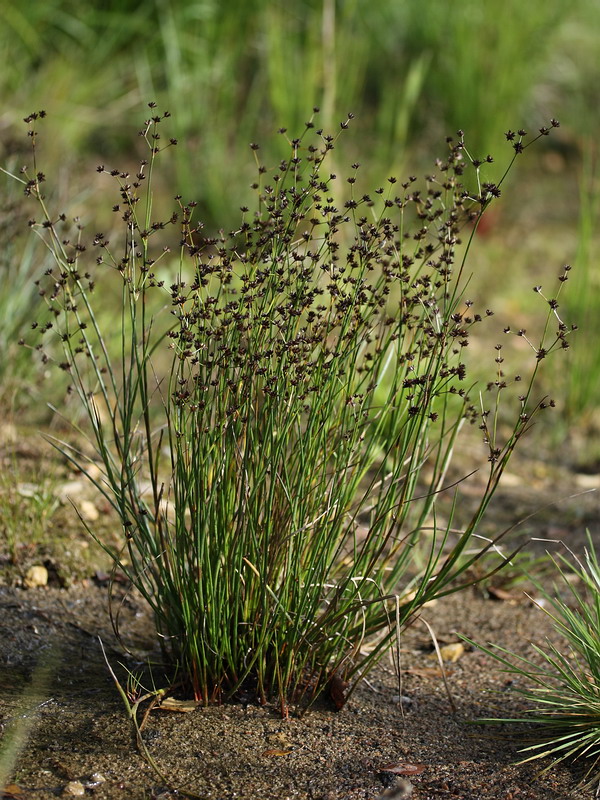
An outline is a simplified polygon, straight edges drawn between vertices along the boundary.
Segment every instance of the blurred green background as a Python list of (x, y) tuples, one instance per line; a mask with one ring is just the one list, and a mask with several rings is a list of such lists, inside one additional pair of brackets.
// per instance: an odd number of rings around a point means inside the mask
[(20, 138), (20, 117), (42, 107), (51, 115), (45, 128), (61, 166), (85, 156), (117, 159), (131, 150), (131, 131), (148, 99), (173, 113), (174, 134), (183, 141), (177, 156), (178, 180), (203, 203), (205, 218), (222, 226), (235, 217), (242, 176), (254, 168), (246, 146), (253, 139), (276, 148), (275, 130), (283, 125), (296, 134), (317, 104), (323, 128), (334, 129), (349, 110), (357, 115), (352, 143), (377, 174), (401, 169), (415, 152), (431, 154), (447, 134), (463, 128), (475, 154), (497, 152), (507, 127), (539, 127), (550, 115), (562, 118), (562, 146), (578, 148), (595, 133), (600, 65), (597, 56), (597, 37), (600, 30), (600, 4), (595, 0), (382, 0), (117, 0), (84, 4), (68, 0), (36, 0), (27, 4), (6, 0), (0, 5), (0, 36), (2, 113), (0, 119), (3, 155), (10, 155), (14, 137)]
[[(81, 205), (93, 211), (99, 185), (94, 169), (98, 162), (123, 169), (132, 166), (142, 153), (135, 136), (151, 99), (172, 113), (169, 132), (181, 141), (166, 161), (165, 192), (196, 199), (209, 230), (236, 225), (240, 206), (248, 202), (256, 168), (248, 143), (260, 141), (262, 161), (274, 165), (289, 149), (275, 131), (284, 126), (292, 137), (301, 132), (315, 105), (320, 107), (319, 125), (334, 132), (349, 111), (357, 116), (333, 157), (342, 173), (353, 160), (361, 160), (370, 190), (391, 174), (402, 176), (428, 169), (434, 158), (445, 153), (444, 136), (463, 128), (472, 156), (496, 155), (486, 179), (497, 176), (512, 154), (502, 135), (509, 127), (535, 130), (557, 116), (562, 126), (516, 169), (504, 198), (480, 236), (481, 287), (509, 317), (515, 308), (528, 310), (530, 288), (539, 273), (553, 278), (565, 260), (576, 265), (567, 298), (569, 321), (577, 321), (582, 332), (561, 390), (569, 419), (595, 426), (600, 402), (600, 303), (595, 265), (597, 212), (596, 135), (599, 112), (600, 62), (597, 55), (600, 15), (599, 0), (179, 0), (108, 0), (86, 4), (67, 0), (1, 1), (0, 6), (0, 165), (13, 170), (29, 159), (23, 116), (42, 107), (48, 112), (41, 137), (44, 170), (63, 203), (75, 213)], [(30, 277), (42, 257), (17, 239), (25, 218), (19, 188), (1, 179), (0, 231), (4, 241), (0, 258), (0, 343), (12, 378), (19, 374), (13, 345), (32, 305)], [(97, 203), (108, 213), (111, 204), (104, 195)]]

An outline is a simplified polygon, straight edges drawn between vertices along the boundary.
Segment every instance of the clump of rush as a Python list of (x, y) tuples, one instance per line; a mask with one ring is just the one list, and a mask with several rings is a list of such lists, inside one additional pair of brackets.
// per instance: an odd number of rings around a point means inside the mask
[[(288, 140), (289, 156), (271, 169), (261, 163), (259, 146), (251, 145), (258, 168), (253, 211), (244, 205), (237, 229), (210, 235), (204, 230), (196, 204), (177, 195), (173, 212), (156, 220), (153, 175), (158, 159), (177, 141), (160, 137), (165, 118), (153, 106), (141, 132), (148, 151), (135, 174), (98, 166), (114, 185), (114, 233), (89, 235), (80, 223), (49, 211), (38, 166), (37, 128), (42, 112), (27, 117), (34, 161), (21, 179), (40, 213), (29, 224), (45, 241), (55, 260), (37, 284), (46, 304), (44, 321), (34, 325), (32, 347), (71, 378), (71, 391), (85, 412), (87, 448), (57, 442), (69, 460), (89, 475), (121, 520), (124, 541), (119, 549), (99, 541), (151, 608), (158, 642), (188, 691), (205, 703), (243, 696), (305, 708), (326, 688), (339, 707), (425, 603), (472, 583), (466, 572), (497, 543), (488, 541), (473, 551), (474, 537), (513, 450), (547, 400), (535, 398), (534, 383), (545, 357), (566, 347), (569, 330), (559, 317), (556, 296), (549, 303), (541, 340), (533, 344), (530, 374), (508, 378), (498, 349), (487, 391), (474, 393), (468, 377), (468, 345), (492, 311), (479, 311), (466, 295), (472, 235), (487, 206), (500, 194), (500, 185), (481, 181), (487, 159), (471, 158), (462, 133), (447, 142), (446, 156), (422, 182), (412, 177), (363, 193), (358, 163), (340, 180), (327, 166), (337, 138), (317, 128), (313, 114), (301, 136)], [(471, 520), (457, 533), (452, 511), (441, 524), (435, 506), (451, 488), (446, 476), (458, 434), (466, 421), (481, 426), (490, 470)], [(506, 134), (515, 149), (509, 167), (527, 145), (525, 131)], [(502, 404), (511, 423), (502, 441), (497, 423)]]

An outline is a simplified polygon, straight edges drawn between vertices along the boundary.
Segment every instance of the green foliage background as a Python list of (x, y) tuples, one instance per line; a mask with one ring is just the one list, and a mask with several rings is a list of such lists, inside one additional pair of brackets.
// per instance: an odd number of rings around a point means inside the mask
[(239, 177), (253, 168), (246, 147), (251, 140), (265, 141), (281, 125), (296, 135), (315, 104), (322, 108), (322, 126), (333, 129), (349, 110), (358, 116), (354, 148), (368, 154), (370, 167), (382, 175), (405, 165), (409, 152), (428, 150), (444, 136), (462, 127), (476, 152), (496, 149), (505, 128), (519, 124), (539, 126), (552, 114), (566, 120), (568, 138), (577, 138), (595, 129), (596, 106), (589, 93), (599, 80), (594, 31), (598, 31), (600, 9), (594, 0), (543, 0), (494, 2), (439, 0), (293, 0), (194, 0), (185, 3), (173, 0), (79, 3), (68, 0), (39, 0), (25, 5), (7, 0), (0, 6), (0, 56), (4, 66), (0, 79), (4, 147), (22, 116), (39, 106), (51, 111), (53, 146), (63, 162), (85, 155), (107, 158), (127, 147), (132, 116), (151, 98), (171, 111), (183, 146), (176, 161), (179, 180), (204, 204), (206, 218), (223, 226), (236, 214)]
[[(44, 128), (44, 165), (54, 186), (64, 186), (66, 213), (92, 208), (98, 187), (92, 171), (98, 162), (125, 170), (135, 165), (142, 151), (133, 152), (131, 135), (151, 100), (172, 113), (171, 132), (181, 142), (172, 155), (165, 202), (176, 187), (186, 199), (196, 199), (208, 230), (236, 226), (240, 207), (248, 202), (256, 168), (248, 143), (260, 142), (262, 162), (271, 167), (287, 154), (286, 144), (273, 133), (284, 126), (292, 137), (300, 132), (314, 105), (321, 107), (320, 125), (334, 132), (349, 111), (356, 115), (352, 131), (337, 147), (333, 165), (342, 172), (356, 159), (369, 168), (361, 172), (369, 190), (389, 176), (429, 170), (432, 157), (443, 154), (443, 137), (463, 128), (473, 156), (496, 155), (500, 164), (488, 167), (486, 179), (498, 179), (506, 150), (502, 133), (509, 128), (535, 130), (553, 116), (561, 119), (561, 130), (547, 142), (559, 176), (535, 174), (535, 192), (549, 228), (541, 232), (539, 216), (522, 220), (518, 248), (507, 246), (520, 293), (524, 265), (536, 260), (557, 263), (577, 259), (578, 270), (566, 300), (581, 329), (595, 339), (600, 334), (595, 271), (597, 212), (594, 138), (598, 120), (600, 4), (593, 0), (374, 0), (127, 0), (81, 3), (68, 0), (3, 1), (0, 5), (0, 164), (14, 170), (29, 158), (21, 119), (35, 109), (48, 110)], [(580, 347), (573, 361), (574, 384), (566, 393), (573, 419), (596, 404), (597, 347)], [(1, 314), (0, 341), (7, 348), (20, 326), (31, 298), (26, 278), (37, 259), (31, 252), (26, 263), (12, 267), (16, 280), (9, 313)], [(14, 189), (1, 184), (0, 230), (10, 252), (15, 252)], [(549, 253), (537, 247), (520, 259), (534, 225), (547, 240)], [(522, 175), (520, 206), (534, 205)], [(12, 285), (6, 262), (0, 263), (2, 286)], [(504, 265), (502, 292), (511, 291)], [(495, 253), (493, 263), (506, 262), (506, 254)]]

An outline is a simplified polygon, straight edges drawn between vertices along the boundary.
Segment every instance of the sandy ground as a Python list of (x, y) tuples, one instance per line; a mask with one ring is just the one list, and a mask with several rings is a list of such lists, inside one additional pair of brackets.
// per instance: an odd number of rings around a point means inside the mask
[[(136, 656), (128, 658), (115, 638), (107, 615), (107, 588), (90, 577), (64, 581), (65, 570), (56, 562), (47, 587), (28, 589), (17, 586), (7, 561), (0, 563), (0, 728), (3, 738), (0, 763), (8, 764), (7, 747), (21, 745), (8, 780), (15, 783), (7, 797), (40, 800), (78, 791), (97, 799), (151, 800), (185, 796), (184, 788), (207, 800), (286, 800), (373, 800), (385, 796), (399, 800), (445, 798), (464, 800), (591, 800), (594, 792), (576, 788), (582, 774), (580, 765), (561, 766), (539, 776), (543, 763), (515, 765), (531, 731), (527, 726), (484, 726), (472, 724), (481, 717), (521, 716), (525, 708), (516, 686), (482, 650), (469, 648), (446, 668), (454, 709), (448, 697), (426, 625), (419, 620), (401, 637), (401, 687), (389, 661), (380, 663), (340, 712), (324, 701), (305, 716), (282, 720), (276, 709), (251, 703), (197, 709), (188, 713), (153, 712), (143, 733), (146, 746), (162, 772), (162, 779), (138, 754), (125, 710), (102, 656), (98, 636), (103, 638), (110, 662), (123, 682), (126, 668), (143, 672), (145, 659), (153, 654), (152, 627), (144, 606), (127, 594), (122, 609), (122, 635)], [(577, 470), (542, 460), (537, 453), (514, 462), (487, 518), (490, 536), (537, 510), (513, 535), (520, 538), (563, 539), (577, 552), (583, 548), (586, 528), (600, 542), (600, 501), (597, 493), (578, 494), (600, 483), (599, 474), (577, 474)], [(541, 643), (553, 633), (547, 617), (524, 595), (522, 584), (508, 588), (508, 599), (493, 599), (481, 589), (471, 589), (422, 610), (442, 646), (458, 642), (458, 633), (484, 644), (489, 641), (531, 655), (531, 641)], [(167, 679), (155, 668), (156, 686), (166, 685)], [(469, 485), (463, 486), (464, 504), (469, 505)], [(542, 553), (548, 542), (539, 542), (532, 547)]]
[[(426, 627), (419, 621), (402, 638), (402, 687), (388, 662), (383, 662), (339, 713), (325, 703), (302, 718), (281, 719), (276, 710), (251, 704), (201, 708), (189, 713), (153, 712), (144, 734), (146, 745), (171, 786), (184, 787), (209, 800), (232, 798), (347, 800), (386, 796), (475, 800), (554, 800), (593, 797), (576, 786), (581, 774), (576, 767), (559, 767), (540, 777), (541, 763), (517, 766), (518, 747), (526, 745), (527, 728), (476, 726), (472, 721), (485, 716), (522, 714), (523, 704), (509, 679), (483, 651), (467, 649), (457, 662), (447, 665), (448, 680), (456, 711), (449, 701)], [(123, 677), (122, 658), (105, 616), (106, 590), (92, 585), (65, 590), (48, 588), (27, 591), (5, 588), (0, 591), (1, 714), (5, 732), (13, 728), (16, 716), (32, 722), (13, 779), (26, 798), (52, 798), (82, 783), (87, 796), (99, 798), (166, 798), (176, 796), (136, 752), (124, 708), (111, 681), (96, 637), (101, 634), (115, 669)], [(522, 595), (518, 600), (494, 601), (473, 590), (438, 602), (423, 613), (442, 645), (458, 641), (458, 632), (482, 642), (490, 640), (525, 652), (531, 637), (540, 643), (551, 631), (544, 614)], [(146, 646), (147, 620), (143, 609), (130, 599), (123, 625), (139, 656)], [(35, 665), (57, 659), (47, 684), (27, 696)], [(391, 763), (404, 777), (385, 770)]]

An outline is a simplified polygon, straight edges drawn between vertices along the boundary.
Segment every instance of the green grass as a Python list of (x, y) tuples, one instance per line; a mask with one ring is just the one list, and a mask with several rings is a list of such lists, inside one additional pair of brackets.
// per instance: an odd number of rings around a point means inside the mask
[(5, 560), (23, 576), (31, 562), (36, 560), (36, 552), (47, 545), (52, 521), (59, 504), (54, 492), (54, 482), (49, 477), (40, 483), (22, 481), (16, 462), (13, 462), (10, 469), (3, 473), (0, 483), (0, 549)]
[(492, 5), (469, 0), (461, 4), (460, 11), (443, 0), (427, 2), (427, 14), (418, 3), (398, 4), (398, 14), (404, 15), (406, 36), (404, 44), (410, 54), (431, 53), (432, 64), (424, 86), (425, 96), (438, 113), (448, 131), (465, 129), (475, 156), (482, 158), (489, 152), (497, 152), (503, 131), (510, 127), (514, 119), (530, 119), (534, 89), (548, 72), (552, 54), (562, 25), (574, 8), (565, 0), (557, 0), (544, 4), (533, 2), (526, 5), (514, 0)]
[(536, 655), (530, 659), (498, 646), (482, 649), (503, 665), (505, 671), (519, 678), (516, 690), (530, 705), (525, 716), (515, 719), (489, 719), (482, 722), (527, 723), (527, 737), (536, 739), (535, 743), (520, 749), (525, 755), (521, 763), (547, 758), (543, 772), (564, 761), (582, 760), (585, 771), (583, 782), (588, 785), (597, 784), (600, 774), (600, 566), (591, 537), (583, 560), (572, 554), (568, 557), (560, 556), (552, 559), (561, 580), (552, 593), (537, 584), (538, 593), (543, 600), (538, 609), (549, 618), (561, 642), (547, 641), (542, 645), (531, 645)]
[[(590, 140), (586, 148), (580, 179), (580, 206), (579, 211), (578, 246), (574, 262), (572, 289), (569, 293), (567, 305), (570, 314), (577, 321), (586, 344), (573, 350), (566, 379), (565, 394), (566, 420), (573, 426), (577, 424), (587, 426), (589, 430), (597, 430), (600, 421), (597, 417), (597, 410), (600, 403), (600, 392), (598, 388), (598, 377), (600, 373), (600, 353), (596, 344), (600, 337), (600, 310), (598, 300), (600, 286), (596, 266), (596, 259), (598, 243), (596, 231), (600, 213), (600, 198), (596, 148)], [(587, 458), (593, 461), (600, 457), (600, 449), (593, 450), (593, 445), (582, 454), (582, 463)]]
[[(17, 233), (24, 225), (25, 219), (20, 208), (22, 204), (20, 195), (16, 190), (17, 185), (13, 182), (2, 187), (0, 211), (0, 234), (4, 243), (0, 255), (0, 352), (0, 401), (5, 405), (10, 405), (14, 395), (19, 394), (25, 384), (35, 384), (40, 372), (28, 354), (18, 346), (18, 341), (30, 319), (32, 306), (37, 294), (33, 282), (41, 270), (44, 258), (49, 265), (49, 260), (36, 240), (24, 238), (24, 231)], [(14, 169), (16, 164), (13, 160), (7, 167)]]
[(420, 0), (383, 0), (375, 5), (365, 0), (304, 0), (297, 4), (246, 0), (224, 4), (211, 0), (104, 3), (102, 9), (61, 0), (34, 0), (25, 11), (13, 0), (7, 0), (0, 11), (0, 54), (5, 65), (0, 81), (4, 127), (11, 134), (29, 107), (51, 108), (58, 122), (50, 129), (61, 163), (125, 155), (128, 149), (124, 114), (150, 96), (175, 114), (175, 134), (184, 142), (176, 158), (177, 183), (183, 194), (200, 202), (205, 222), (232, 227), (249, 174), (245, 148), (251, 141), (267, 141), (265, 163), (274, 164), (286, 154), (270, 135), (278, 126), (300, 131), (307, 109), (320, 105), (326, 128), (351, 110), (360, 122), (361, 153), (367, 152), (374, 185), (426, 153), (445, 135), (464, 128), (478, 158), (497, 151), (502, 132), (517, 119), (534, 128), (540, 120), (559, 113), (566, 119), (572, 140), (582, 128), (590, 134), (597, 125), (595, 102), (582, 100), (599, 81), (593, 36), (598, 12), (592, 0), (533, 0), (526, 4), (508, 0), (500, 6), (468, 0), (456, 7), (442, 0), (428, 0), (425, 14)]

